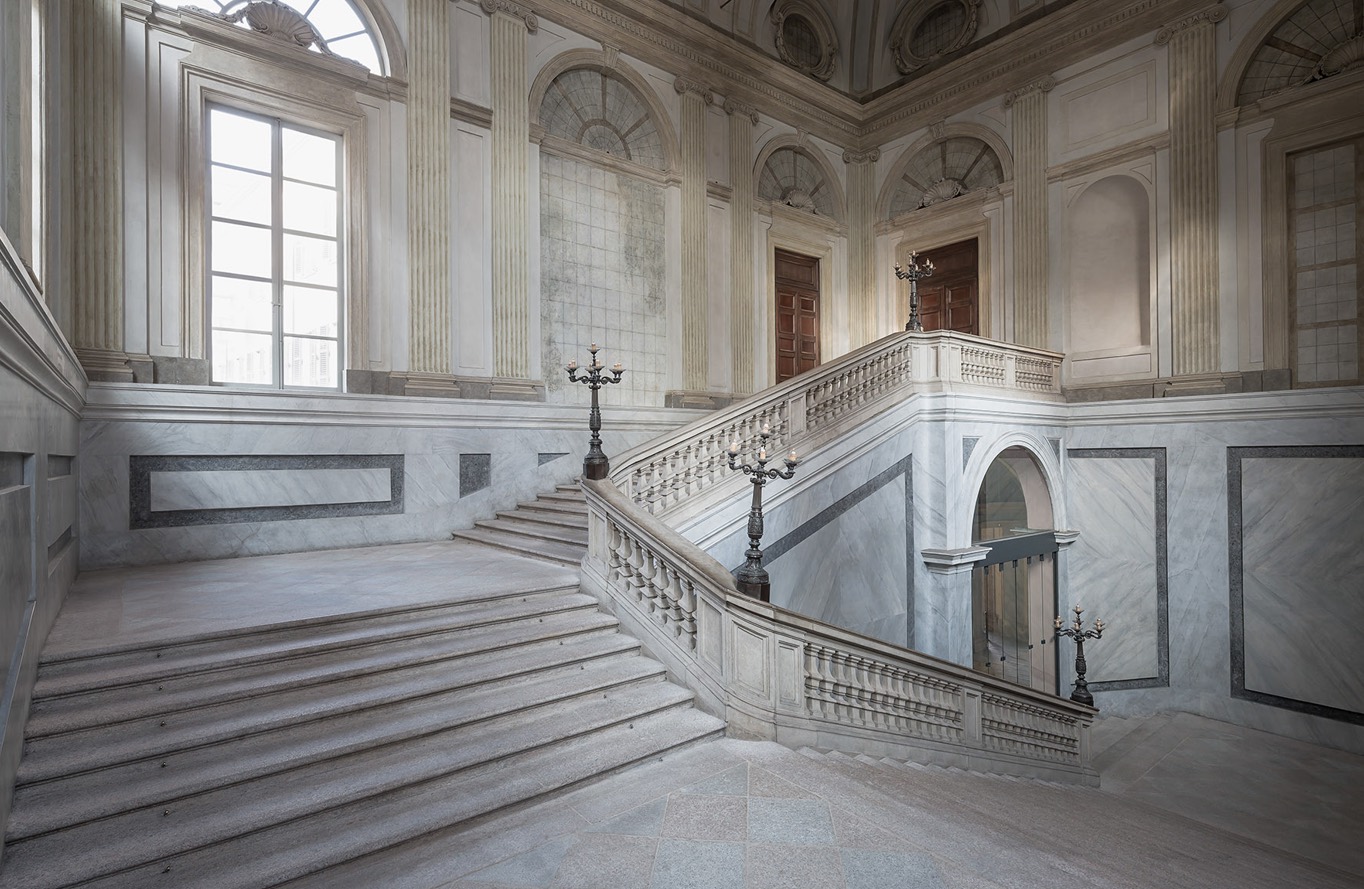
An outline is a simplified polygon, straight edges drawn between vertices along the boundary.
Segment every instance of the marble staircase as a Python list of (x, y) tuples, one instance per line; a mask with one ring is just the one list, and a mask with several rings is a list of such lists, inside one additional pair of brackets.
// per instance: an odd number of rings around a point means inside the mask
[(662, 669), (576, 586), (557, 586), (413, 607), (331, 617), (50, 657), (41, 665), (6, 840), (0, 887), (265, 887), (309, 877), (326, 886), (328, 869), (370, 854), (432, 839), (490, 813), (525, 804), (591, 779), (722, 734), (724, 724), (692, 707), (692, 693), (668, 682)]
[(451, 537), (494, 547), (519, 554), (577, 567), (586, 554), (588, 541), (586, 504), (581, 489), (576, 485), (560, 485), (552, 492), (539, 495), (536, 500), (519, 504), (515, 510), (499, 511), (495, 518), (476, 522), (474, 528), (454, 531)]

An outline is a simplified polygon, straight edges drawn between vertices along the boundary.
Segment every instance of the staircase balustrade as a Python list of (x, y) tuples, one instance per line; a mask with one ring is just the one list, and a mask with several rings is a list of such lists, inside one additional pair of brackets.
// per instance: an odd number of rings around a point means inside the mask
[(1089, 758), (1090, 709), (923, 654), (874, 640), (739, 594), (729, 570), (666, 523), (680, 506), (708, 502), (734, 474), (724, 471), (730, 441), (753, 447), (766, 424), (775, 440), (774, 453), (794, 448), (804, 455), (915, 392), (1001, 389), (1021, 398), (1059, 400), (1060, 355), (948, 332), (908, 332), (890, 336), (846, 357), (702, 419), (668, 437), (621, 456), (608, 479), (583, 482), (589, 512), (589, 554), (583, 564), (584, 582), (675, 676), (695, 691), (702, 706), (728, 720), (731, 733), (784, 743), (913, 758), (983, 770), (1096, 784)]

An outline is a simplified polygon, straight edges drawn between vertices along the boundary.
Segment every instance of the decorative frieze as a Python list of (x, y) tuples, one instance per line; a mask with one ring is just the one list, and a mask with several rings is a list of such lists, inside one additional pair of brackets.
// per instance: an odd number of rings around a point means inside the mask
[(1047, 307), (1048, 293), (1047, 139), (1046, 94), (1057, 85), (1054, 77), (1048, 76), (1006, 94), (1003, 104), (1011, 110), (1014, 159), (1014, 322), (1013, 341), (1023, 345), (1046, 347), (1049, 341), (1049, 328)]

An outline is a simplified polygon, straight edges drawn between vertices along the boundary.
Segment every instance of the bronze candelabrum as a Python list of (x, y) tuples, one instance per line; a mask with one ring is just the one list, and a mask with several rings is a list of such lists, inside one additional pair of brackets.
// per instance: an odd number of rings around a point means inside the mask
[(572, 359), (566, 366), (570, 382), (586, 384), (591, 391), (591, 405), (589, 423), (591, 434), (589, 451), (584, 460), (582, 477), (592, 480), (605, 479), (609, 470), (609, 461), (601, 448), (601, 440), (599, 434), (601, 427), (601, 416), (598, 393), (601, 388), (608, 384), (619, 384), (624, 370), (622, 364), (617, 361), (609, 371), (613, 376), (609, 378), (603, 375), (603, 363), (596, 357), (600, 347), (593, 342), (589, 350), (591, 358), (585, 373), (579, 377), (577, 359)]
[(767, 468), (768, 458), (766, 444), (771, 435), (770, 426), (765, 424), (760, 434), (762, 442), (754, 465), (738, 463), (739, 441), (733, 441), (728, 450), (728, 464), (731, 469), (741, 471), (750, 477), (753, 486), (751, 505), (747, 528), (749, 543), (745, 564), (735, 571), (736, 586), (740, 592), (766, 602), (770, 601), (770, 582), (768, 573), (762, 566), (763, 553), (760, 547), (763, 531), (762, 492), (769, 480), (792, 478), (798, 462), (795, 452), (791, 451), (784, 460), (785, 470)]
[(1055, 617), (1056, 638), (1064, 636), (1074, 640), (1077, 647), (1075, 666), (1077, 677), (1074, 690), (1070, 696), (1071, 700), (1093, 707), (1093, 695), (1088, 689), (1086, 678), (1087, 665), (1084, 654), (1084, 640), (1089, 639), (1099, 640), (1105, 627), (1102, 619), (1097, 619), (1091, 629), (1084, 629), (1081, 615), (1084, 611), (1077, 603), (1073, 609), (1075, 615), (1071, 624), (1067, 626), (1060, 615)]
[(920, 279), (929, 277), (933, 274), (935, 267), (930, 259), (925, 258), (921, 264), (918, 259), (919, 254), (915, 251), (910, 254), (906, 267), (901, 267), (898, 263), (894, 268), (897, 279), (910, 281), (909, 318), (905, 327), (905, 331), (923, 331), (923, 327), (919, 315), (919, 302), (917, 290), (917, 284)]

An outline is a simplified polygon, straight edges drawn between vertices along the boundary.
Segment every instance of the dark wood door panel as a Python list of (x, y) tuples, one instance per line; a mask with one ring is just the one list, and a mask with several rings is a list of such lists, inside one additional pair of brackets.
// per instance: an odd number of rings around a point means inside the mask
[(776, 362), (777, 382), (782, 381), (819, 365), (819, 259), (777, 250), (775, 262), (776, 318)]
[(924, 252), (923, 256), (933, 262), (935, 269), (933, 276), (919, 281), (920, 318), (925, 330), (948, 330), (979, 335), (978, 263), (978, 242), (973, 239)]

